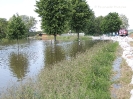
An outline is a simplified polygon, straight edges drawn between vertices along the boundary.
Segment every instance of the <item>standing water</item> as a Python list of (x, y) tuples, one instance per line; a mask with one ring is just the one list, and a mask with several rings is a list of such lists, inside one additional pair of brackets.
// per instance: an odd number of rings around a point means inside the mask
[(65, 59), (69, 60), (70, 58), (75, 56), (77, 52), (83, 52), (87, 49), (93, 46), (97, 41), (93, 41), (71, 42), (59, 42), (59, 41), (55, 43), (50, 41), (36, 40), (27, 40), (25, 41), (19, 41), (19, 44), (15, 43), (9, 44), (0, 44), (0, 91), (4, 90), (6, 87), (10, 87), (6, 85), (12, 85), (12, 82), (18, 84), (25, 80), (27, 78), (38, 74), (40, 70), (44, 68), (44, 67), (48, 69), (49, 65), (54, 63)]

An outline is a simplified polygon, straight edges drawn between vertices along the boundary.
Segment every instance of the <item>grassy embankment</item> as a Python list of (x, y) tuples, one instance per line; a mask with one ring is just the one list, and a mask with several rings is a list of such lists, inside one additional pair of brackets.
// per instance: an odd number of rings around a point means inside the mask
[(8, 89), (8, 95), (7, 93), (1, 98), (4, 99), (109, 99), (111, 98), (110, 91), (111, 82), (110, 78), (112, 74), (112, 64), (115, 58), (116, 48), (117, 50), (118, 43), (108, 42), (99, 42), (99, 43), (95, 45), (90, 49), (84, 53), (78, 54), (75, 58), (68, 61), (69, 60), (64, 60), (54, 65), (52, 69), (45, 68), (45, 69), (41, 71), (41, 73), (37, 76), (37, 80), (35, 81), (31, 79), (27, 84), (19, 86), (20, 87), (13, 87)]

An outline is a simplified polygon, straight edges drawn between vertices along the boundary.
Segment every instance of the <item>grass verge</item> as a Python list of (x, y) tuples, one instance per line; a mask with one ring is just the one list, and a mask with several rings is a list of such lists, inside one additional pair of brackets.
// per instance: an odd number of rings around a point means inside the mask
[[(69, 35), (71, 36), (67, 35), (69, 36), (57, 36), (57, 40), (69, 41), (72, 40), (77, 41), (78, 39), (77, 40), (77, 35)], [(91, 38), (92, 37), (86, 36), (80, 36), (80, 40), (90, 40)]]
[[(122, 59), (121, 67), (120, 70), (120, 74), (121, 74), (119, 79), (117, 80), (118, 81), (113, 83), (117, 84), (121, 86), (119, 88), (115, 88), (111, 87), (113, 88), (111, 89), (114, 94), (115, 92), (116, 98), (114, 99), (129, 99), (131, 95), (130, 92), (132, 88), (133, 90), (133, 85), (130, 84), (132, 78), (133, 72), (132, 74), (132, 69), (130, 68), (125, 60), (126, 59)], [(117, 56), (122, 56), (122, 48), (119, 47), (117, 51)], [(130, 42), (130, 44), (133, 48), (133, 42)]]
[(121, 66), (121, 76), (119, 80), (119, 84), (121, 85), (120, 89), (119, 87), (117, 91), (116, 90), (117, 99), (130, 99), (130, 95), (131, 97), (130, 92), (132, 88), (133, 90), (133, 87), (130, 83), (132, 78), (133, 72), (132, 74), (132, 69), (128, 66), (125, 60), (123, 58)]
[(23, 85), (16, 87), (17, 86), (8, 89), (6, 94), (1, 96), (1, 99), (109, 99), (111, 98), (110, 91), (111, 82), (110, 78), (111, 76), (112, 64), (115, 58), (115, 54), (118, 43), (108, 42), (99, 42), (98, 44), (94, 45), (95, 46), (84, 53), (77, 54), (79, 55), (75, 56), (77, 57), (70, 60), (69, 61), (65, 60), (54, 65), (52, 69), (44, 68), (46, 69), (42, 70), (40, 74), (38, 75), (36, 81), (35, 79), (31, 79), (30, 81)]
[[(77, 39), (77, 35), (71, 35), (63, 36), (57, 35), (56, 38), (57, 40), (64, 41), (73, 41), (71, 40), (76, 41), (79, 39)], [(43, 37), (36, 36), (38, 37), (35, 38), (45, 40), (50, 40), (54, 39), (54, 36), (52, 35), (46, 35), (46, 37), (41, 36)], [(80, 36), (80, 40), (90, 40), (91, 38), (92, 37), (86, 36)]]

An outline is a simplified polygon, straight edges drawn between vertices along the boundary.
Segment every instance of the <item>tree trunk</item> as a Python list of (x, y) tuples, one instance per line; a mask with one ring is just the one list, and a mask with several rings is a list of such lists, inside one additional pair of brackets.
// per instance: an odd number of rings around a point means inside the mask
[(56, 41), (56, 34), (54, 34), (54, 41)]
[(78, 39), (79, 42), (79, 32), (77, 33)]

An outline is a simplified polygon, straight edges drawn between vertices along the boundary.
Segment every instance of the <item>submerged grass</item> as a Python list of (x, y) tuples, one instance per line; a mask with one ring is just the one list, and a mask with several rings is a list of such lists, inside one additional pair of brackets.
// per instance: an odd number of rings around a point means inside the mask
[(110, 91), (111, 82), (110, 78), (111, 76), (112, 64), (115, 58), (115, 54), (118, 43), (116, 42), (99, 42), (98, 44), (94, 45), (95, 46), (84, 53), (79, 53), (76, 57), (68, 61), (69, 60), (64, 60), (52, 66), (52, 69), (45, 68), (37, 77), (37, 79), (32, 79), (27, 83), (18, 87), (13, 87), (8, 89), (8, 92), (4, 95), (1, 96), (1, 99), (109, 99), (111, 98)]

